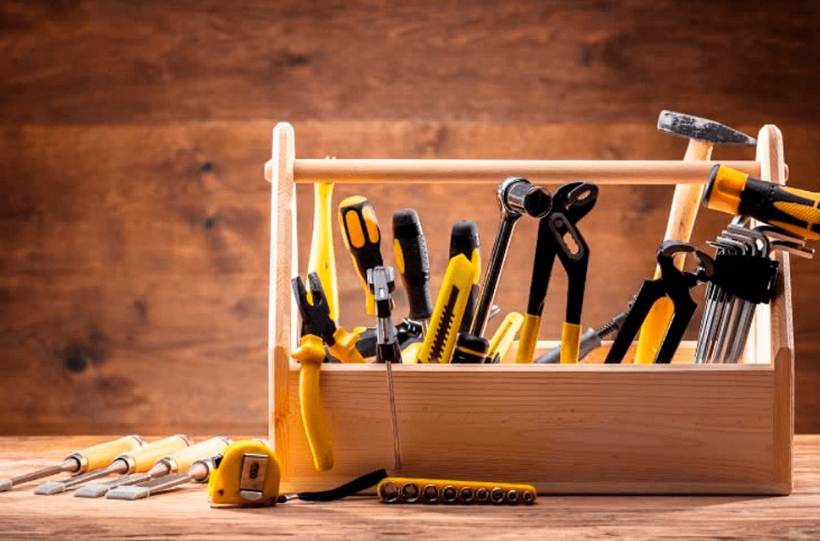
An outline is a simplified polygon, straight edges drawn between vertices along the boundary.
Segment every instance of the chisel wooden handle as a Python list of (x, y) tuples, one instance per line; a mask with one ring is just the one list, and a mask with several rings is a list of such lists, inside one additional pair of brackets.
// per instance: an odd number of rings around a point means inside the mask
[(192, 440), (189, 436), (182, 434), (178, 434), (148, 444), (141, 448), (120, 455), (114, 461), (123, 461), (128, 465), (128, 469), (126, 473), (140, 473), (148, 471), (155, 465), (158, 460), (192, 444)]
[(232, 441), (226, 437), (222, 436), (209, 439), (191, 446), (179, 450), (163, 458), (158, 462), (164, 462), (169, 467), (169, 473), (183, 472), (192, 466), (194, 462), (215, 456), (221, 453)]
[(74, 473), (80, 473), (107, 467), (113, 460), (122, 454), (139, 449), (145, 445), (145, 441), (141, 436), (135, 435), (130, 435), (118, 439), (91, 446), (82, 450), (73, 453), (65, 459), (75, 459), (79, 464), (81, 468)]

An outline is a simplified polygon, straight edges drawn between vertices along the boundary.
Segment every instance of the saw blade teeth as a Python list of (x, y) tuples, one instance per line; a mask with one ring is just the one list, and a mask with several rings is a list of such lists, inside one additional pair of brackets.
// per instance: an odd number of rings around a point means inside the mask
[(455, 315), (454, 310), (460, 292), (458, 287), (453, 286), (450, 295), (443, 311), (438, 325), (436, 331), (430, 354), (430, 362), (441, 362), (446, 342), (451, 330), (453, 321)]

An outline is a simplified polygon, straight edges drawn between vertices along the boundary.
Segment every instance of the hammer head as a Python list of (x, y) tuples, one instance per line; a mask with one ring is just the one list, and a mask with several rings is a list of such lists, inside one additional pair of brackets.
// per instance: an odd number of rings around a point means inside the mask
[(665, 110), (660, 113), (657, 126), (658, 130), (682, 137), (693, 139), (715, 144), (742, 145), (748, 145), (752, 146), (756, 144), (756, 139), (736, 130), (715, 121), (672, 111)]

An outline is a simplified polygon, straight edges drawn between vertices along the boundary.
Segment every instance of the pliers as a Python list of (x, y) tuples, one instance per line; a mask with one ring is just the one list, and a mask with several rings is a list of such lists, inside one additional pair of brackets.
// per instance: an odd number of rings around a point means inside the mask
[[(604, 363), (621, 363), (654, 303), (662, 297), (668, 297), (673, 304), (674, 312), (654, 360), (658, 364), (670, 363), (680, 343), (686, 329), (697, 307), (696, 303), (691, 299), (690, 289), (702, 283), (708, 282), (714, 274), (714, 261), (710, 256), (690, 245), (679, 241), (669, 240), (663, 242), (657, 252), (657, 261), (661, 271), (661, 278), (644, 281), (632, 304), (631, 308), (606, 358)], [(677, 254), (693, 253), (698, 265), (694, 271), (684, 272), (675, 267), (674, 260)]]
[(561, 186), (553, 195), (552, 210), (540, 220), (527, 308), (520, 336), (515, 363), (532, 363), (538, 337), (544, 304), (555, 258), (559, 259), (567, 274), (568, 280), (567, 301), (565, 311), (565, 320), (562, 328), (561, 363), (574, 363), (578, 361), (581, 331), (580, 322), (589, 257), (589, 247), (575, 225), (591, 211), (597, 200), (598, 188), (594, 183), (578, 181)]
[(300, 362), (299, 396), (301, 413), (306, 435), (316, 470), (320, 472), (330, 470), (334, 463), (334, 455), (333, 446), (322, 408), (320, 390), (320, 373), (322, 364), (327, 356), (324, 347), (325, 342), (333, 354), (343, 361), (354, 362), (357, 354), (360, 363), (364, 361), (355, 349), (355, 343), (358, 338), (357, 333), (348, 333), (334, 324), (330, 317), (330, 311), (318, 275), (312, 272), (308, 277), (311, 290), (312, 305), (308, 300), (307, 292), (300, 277), (292, 279), (292, 287), (302, 320), (302, 327), (299, 347), (291, 353), (292, 357)]
[(349, 332), (335, 324), (330, 316), (329, 306), (317, 273), (309, 273), (308, 278), (312, 303), (308, 299), (306, 289), (300, 278), (294, 278), (291, 283), (302, 321), (302, 336), (309, 335), (318, 336), (327, 346), (330, 353), (344, 363), (364, 363), (365, 361), (361, 354), (355, 347), (360, 335), (355, 332)]

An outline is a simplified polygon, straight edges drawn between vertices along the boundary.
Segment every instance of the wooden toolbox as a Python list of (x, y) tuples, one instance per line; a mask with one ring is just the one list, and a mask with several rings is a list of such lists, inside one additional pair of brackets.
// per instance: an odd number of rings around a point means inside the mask
[[(792, 468), (794, 352), (788, 255), (778, 252), (781, 268), (776, 296), (770, 305), (759, 305), (741, 365), (607, 365), (588, 363), (573, 365), (395, 365), (393, 369), (403, 476), (532, 483), (540, 493), (683, 494), (789, 494), (792, 486)], [(470, 182), (494, 185), (509, 175), (523, 176), (537, 184), (558, 184), (581, 178), (601, 184), (673, 184), (703, 182), (714, 162), (652, 161), (345, 160), (295, 159), (295, 138), (292, 126), (281, 122), (273, 131), (273, 155), (265, 170), (272, 187), (269, 346), (269, 435), (282, 466), (282, 491), (287, 492), (333, 487), (371, 470), (393, 466), (393, 444), (384, 365), (324, 365), (321, 374), (322, 399), (335, 450), (335, 467), (328, 472), (316, 473), (302, 425), (298, 395), (299, 365), (289, 356), (297, 341), (297, 317), (289, 280), (297, 275), (294, 183), (333, 182)], [(781, 133), (775, 126), (765, 126), (759, 133), (756, 161), (722, 162), (757, 177), (783, 183), (786, 177)], [(683, 342), (676, 358), (693, 359), (694, 342)], [(539, 341), (538, 352), (555, 344)]]

